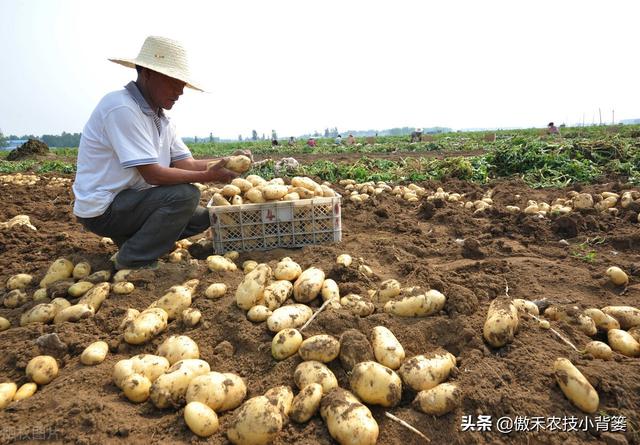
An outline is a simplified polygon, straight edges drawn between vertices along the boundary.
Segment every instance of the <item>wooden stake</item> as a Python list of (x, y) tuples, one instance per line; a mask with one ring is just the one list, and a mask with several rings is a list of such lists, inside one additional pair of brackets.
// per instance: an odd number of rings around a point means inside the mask
[(299, 330), (300, 332), (306, 328), (317, 316), (317, 315), (325, 309), (332, 300), (330, 299), (326, 301), (323, 304), (310, 318)]
[(426, 442), (430, 442), (430, 439), (425, 435), (414, 427), (409, 424), (401, 419), (385, 411), (385, 415), (391, 419), (397, 422), (408, 429), (422, 437)]

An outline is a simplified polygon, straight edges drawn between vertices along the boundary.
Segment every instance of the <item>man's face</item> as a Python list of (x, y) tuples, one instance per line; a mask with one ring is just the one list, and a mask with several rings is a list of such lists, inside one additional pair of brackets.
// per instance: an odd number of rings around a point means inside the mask
[(147, 87), (148, 93), (152, 102), (152, 108), (160, 108), (170, 110), (178, 99), (183, 93), (184, 88), (186, 84), (185, 82), (175, 79), (155, 71), (148, 70)]

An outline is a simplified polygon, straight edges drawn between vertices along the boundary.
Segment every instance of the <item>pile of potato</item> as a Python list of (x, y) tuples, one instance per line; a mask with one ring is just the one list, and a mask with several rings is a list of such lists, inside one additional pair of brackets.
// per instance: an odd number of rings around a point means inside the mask
[(11, 184), (21, 186), (27, 186), (34, 185), (42, 179), (38, 175), (28, 174), (16, 173), (11, 175), (0, 175), (0, 183), (5, 184)]
[(53, 176), (53, 177), (48, 178), (46, 186), (46, 188), (61, 187), (65, 187), (69, 185), (73, 182), (73, 179)]

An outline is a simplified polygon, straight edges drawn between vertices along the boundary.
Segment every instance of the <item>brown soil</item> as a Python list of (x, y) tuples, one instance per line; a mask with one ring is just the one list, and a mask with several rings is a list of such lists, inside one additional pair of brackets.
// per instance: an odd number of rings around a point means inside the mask
[(29, 158), (38, 157), (49, 155), (49, 148), (46, 143), (34, 139), (30, 139), (19, 147), (13, 150), (8, 154), (6, 159), (10, 161), (20, 160)]
[[(341, 292), (365, 293), (383, 279), (396, 278), (405, 286), (416, 285), (438, 289), (448, 297), (442, 313), (424, 318), (400, 318), (378, 311), (363, 319), (342, 310), (322, 312), (304, 332), (305, 336), (324, 333), (339, 337), (350, 328), (369, 336), (373, 326), (386, 325), (403, 345), (408, 357), (444, 347), (458, 358), (458, 367), (450, 379), (463, 389), (462, 406), (442, 417), (428, 416), (410, 407), (415, 394), (405, 388), (399, 406), (387, 410), (408, 422), (430, 437), (433, 444), (540, 444), (627, 443), (640, 444), (640, 361), (614, 353), (614, 359), (606, 362), (577, 353), (534, 320), (523, 318), (513, 343), (495, 350), (483, 342), (482, 329), (490, 301), (507, 293), (513, 298), (543, 299), (562, 306), (599, 307), (616, 304), (640, 306), (640, 232), (638, 224), (630, 223), (630, 211), (614, 217), (585, 213), (552, 220), (509, 214), (503, 206), (515, 204), (523, 207), (528, 199), (550, 199), (565, 195), (566, 190), (531, 190), (516, 180), (494, 183), (496, 207), (481, 218), (449, 202), (431, 206), (401, 202), (390, 196), (358, 205), (343, 201), (343, 240), (341, 244), (241, 254), (238, 265), (249, 258), (274, 265), (282, 256), (290, 256), (304, 267), (318, 266), (339, 283)], [(207, 439), (197, 439), (184, 424), (182, 409), (157, 410), (151, 403), (131, 404), (110, 381), (115, 362), (141, 352), (155, 353), (158, 345), (170, 334), (185, 334), (194, 339), (213, 370), (237, 373), (245, 379), (250, 398), (278, 385), (293, 385), (293, 373), (301, 358), (296, 356), (277, 363), (270, 355), (271, 335), (264, 323), (252, 324), (234, 302), (234, 292), (243, 272), (211, 273), (201, 260), (198, 266), (164, 263), (159, 270), (137, 274), (135, 291), (129, 296), (110, 295), (94, 318), (60, 325), (18, 327), (20, 314), (35, 303), (14, 309), (0, 308), (0, 315), (9, 319), (13, 327), (0, 334), (0, 381), (26, 382), (25, 367), (31, 358), (44, 352), (57, 355), (61, 374), (29, 399), (14, 403), (0, 413), (0, 443), (70, 443), (86, 444), (123, 443), (195, 443), (228, 444), (225, 433), (233, 413), (220, 413), (220, 431)], [(107, 267), (115, 247), (101, 247), (99, 237), (84, 231), (71, 215), (69, 188), (47, 188), (42, 180), (33, 187), (1, 186), (0, 222), (25, 212), (39, 231), (22, 227), (10, 232), (0, 232), (0, 282), (21, 271), (33, 274), (38, 282), (54, 258), (87, 259), (96, 271)], [(555, 381), (551, 367), (557, 356), (569, 358), (591, 382), (601, 398), (598, 415), (627, 416), (627, 433), (571, 432), (516, 432), (508, 434), (493, 432), (461, 432), (462, 415), (511, 416), (575, 416), (581, 420), (585, 416), (565, 398)], [(220, 301), (198, 297), (192, 304), (204, 314), (201, 323), (191, 329), (172, 321), (167, 331), (148, 344), (134, 347), (123, 342), (118, 326), (128, 306), (143, 309), (173, 285), (194, 277), (200, 279), (199, 294), (212, 282), (225, 281), (230, 290)], [(334, 444), (319, 414), (303, 425), (288, 422), (274, 444)], [(385, 408), (370, 407), (380, 427), (379, 444), (423, 444), (419, 437), (385, 416)], [(98, 339), (107, 340), (111, 349), (106, 361), (88, 368), (78, 361), (85, 346)], [(369, 280), (353, 270), (335, 267), (335, 257), (344, 251), (364, 260), (378, 275)], [(632, 272), (630, 286), (624, 295), (608, 284), (603, 272), (612, 263)], [(479, 197), (488, 188), (455, 180), (444, 183), (424, 183), (431, 189), (441, 185), (447, 190)], [(590, 339), (571, 324), (553, 321), (551, 325), (581, 349)], [(342, 387), (348, 388), (348, 377), (338, 358), (329, 364)], [(619, 184), (606, 184), (585, 188), (589, 191), (619, 190)], [(455, 239), (470, 240), (465, 249)], [(40, 340), (41, 335), (58, 333)]]

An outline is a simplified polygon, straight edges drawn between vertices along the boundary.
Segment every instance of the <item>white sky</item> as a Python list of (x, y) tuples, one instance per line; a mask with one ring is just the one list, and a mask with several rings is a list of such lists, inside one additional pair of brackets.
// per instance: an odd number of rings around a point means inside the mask
[(118, 89), (135, 77), (135, 71), (107, 61), (108, 57), (135, 57), (147, 35), (161, 35), (183, 41), (190, 53), (194, 76), (210, 90), (206, 95), (188, 89), (170, 112), (182, 136), (206, 136), (210, 131), (223, 138), (249, 137), (252, 129), (268, 135), (273, 127), (281, 138), (336, 126), (340, 131), (390, 128), (403, 126), (494, 127), (544, 127), (548, 121), (573, 123), (598, 121), (598, 107), (602, 108), (602, 121), (610, 122), (614, 108), (616, 120), (640, 117), (638, 26), (640, 3), (636, 0), (574, 1), (570, 0), (350, 1), (263, 1), (175, 1), (0, 0), (0, 128), (5, 134), (80, 132), (94, 107), (105, 93)]

